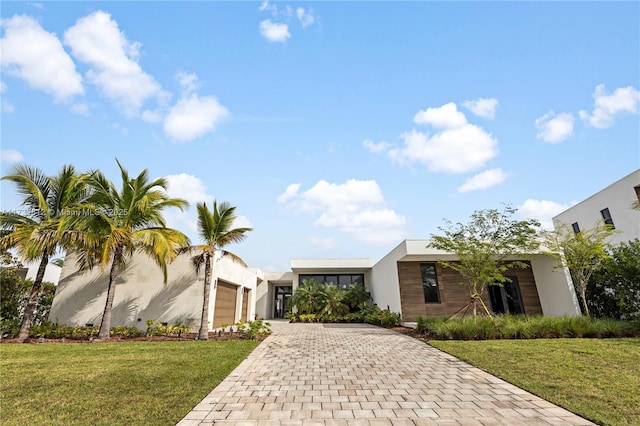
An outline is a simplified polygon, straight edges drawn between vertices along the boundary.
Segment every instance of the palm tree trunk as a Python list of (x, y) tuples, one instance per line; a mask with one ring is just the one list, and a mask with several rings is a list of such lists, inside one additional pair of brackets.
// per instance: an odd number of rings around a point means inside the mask
[(30, 294), (25, 310), (17, 338), (22, 341), (26, 340), (29, 336), (31, 326), (33, 318), (37, 305), (47, 264), (48, 264), (49, 256), (46, 251), (42, 256), (41, 260)]
[(115, 293), (115, 285), (119, 272), (119, 265), (121, 261), (122, 253), (122, 247), (118, 247), (115, 252), (113, 258), (110, 272), (108, 289), (107, 294), (107, 298), (98, 335), (98, 339), (105, 340), (110, 338), (110, 329), (112, 309)]
[(203, 305), (201, 319), (201, 323), (199, 331), (198, 340), (208, 340), (208, 315), (210, 295), (211, 277), (211, 257), (208, 253), (205, 258), (205, 267), (204, 290)]

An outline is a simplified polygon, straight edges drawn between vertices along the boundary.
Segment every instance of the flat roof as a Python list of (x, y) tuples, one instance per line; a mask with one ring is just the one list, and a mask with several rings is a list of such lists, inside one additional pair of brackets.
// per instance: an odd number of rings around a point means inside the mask
[(373, 267), (375, 263), (374, 259), (366, 258), (337, 259), (333, 258), (334, 259), (291, 259), (291, 270), (295, 272), (322, 272), (326, 271), (337, 272), (363, 272)]

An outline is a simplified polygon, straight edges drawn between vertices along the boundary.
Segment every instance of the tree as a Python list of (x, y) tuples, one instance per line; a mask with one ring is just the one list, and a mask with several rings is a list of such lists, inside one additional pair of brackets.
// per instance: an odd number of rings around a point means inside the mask
[(370, 293), (366, 291), (364, 285), (360, 283), (357, 283), (350, 286), (347, 290), (345, 295), (344, 300), (351, 312), (356, 312), (361, 309), (364, 308), (371, 299)]
[(229, 244), (243, 241), (246, 237), (246, 233), (253, 229), (248, 227), (231, 228), (237, 218), (235, 214), (236, 207), (232, 207), (229, 203), (223, 202), (219, 204), (214, 200), (213, 205), (213, 210), (209, 210), (206, 203), (197, 203), (198, 221), (198, 231), (203, 242), (203, 245), (184, 247), (180, 249), (180, 253), (196, 251), (201, 252), (191, 258), (198, 272), (203, 263), (205, 265), (204, 294), (200, 328), (198, 335), (198, 340), (208, 340), (208, 315), (211, 279), (214, 267), (216, 250), (220, 253), (222, 257), (228, 256), (234, 260), (244, 265), (244, 261), (236, 255), (228, 251), (221, 249)]
[(606, 317), (624, 320), (631, 320), (640, 317), (640, 240), (636, 239), (615, 246), (610, 251), (611, 256), (604, 260), (600, 268), (593, 273), (587, 285), (587, 304), (592, 315), (600, 317)]
[(305, 279), (300, 286), (298, 286), (291, 298), (291, 302), (297, 309), (300, 314), (319, 314), (324, 306), (327, 296), (326, 291), (326, 287), (318, 281), (314, 279)]
[(99, 171), (92, 172), (89, 179), (93, 192), (80, 215), (71, 216), (64, 222), (64, 226), (80, 229), (82, 233), (74, 240), (79, 264), (81, 270), (91, 268), (98, 262), (103, 269), (110, 265), (109, 281), (106, 300), (99, 332), (98, 339), (109, 339), (110, 333), (111, 314), (116, 289), (115, 282), (127, 259), (136, 252), (145, 253), (153, 259), (161, 269), (166, 282), (167, 276), (167, 264), (175, 258), (179, 248), (189, 244), (189, 239), (181, 232), (167, 227), (161, 212), (166, 208), (184, 208), (189, 205), (185, 200), (169, 197), (166, 192), (167, 182), (163, 177), (150, 181), (147, 168), (136, 177), (131, 179), (126, 169), (116, 160), (121, 172), (122, 185), (120, 190)]
[(476, 211), (472, 214), (469, 222), (465, 224), (459, 222), (454, 224), (446, 219), (447, 228), (439, 227), (443, 235), (432, 235), (429, 246), (457, 255), (457, 261), (438, 261), (442, 265), (458, 272), (462, 277), (462, 284), (466, 286), (470, 295), (470, 302), (459, 310), (464, 313), (469, 307), (473, 307), (473, 315), (477, 316), (477, 304), (481, 305), (487, 315), (492, 316), (481, 297), (489, 284), (499, 285), (508, 280), (502, 274), (510, 268), (526, 268), (529, 264), (517, 259), (537, 251), (539, 244), (536, 237), (539, 224), (538, 220), (515, 220), (511, 218), (517, 210), (506, 205), (503, 211), (493, 209)]
[(609, 225), (602, 224), (576, 233), (566, 225), (561, 225), (554, 230), (545, 232), (545, 244), (548, 250), (547, 254), (555, 259), (557, 268), (567, 267), (570, 271), (577, 291), (581, 299), (585, 316), (590, 316), (586, 293), (587, 285), (593, 273), (600, 268), (604, 261), (611, 257), (607, 250), (611, 245), (606, 241), (617, 232)]
[(71, 226), (61, 231), (61, 224), (70, 216), (77, 213), (76, 207), (86, 200), (88, 194), (86, 185), (88, 176), (76, 173), (74, 166), (65, 165), (56, 176), (48, 177), (40, 169), (18, 164), (11, 173), (1, 179), (11, 181), (17, 185), (18, 191), (24, 198), (22, 203), (23, 211), (11, 212), (0, 212), (0, 228), (3, 232), (0, 241), (0, 249), (5, 250), (15, 248), (19, 257), (24, 261), (39, 261), (39, 266), (24, 312), (18, 336), (22, 340), (27, 339), (40, 296), (45, 270), (50, 259), (59, 248), (66, 248), (74, 231)]
[(335, 285), (325, 284), (324, 293), (325, 296), (324, 301), (324, 305), (320, 312), (322, 316), (330, 320), (334, 320), (338, 317), (341, 317), (349, 312), (349, 308), (345, 302), (345, 298), (347, 291)]

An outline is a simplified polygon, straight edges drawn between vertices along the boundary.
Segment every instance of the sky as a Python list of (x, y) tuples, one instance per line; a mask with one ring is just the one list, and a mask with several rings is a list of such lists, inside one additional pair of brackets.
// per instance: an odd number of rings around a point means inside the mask
[[(194, 208), (197, 202), (228, 201), (239, 215), (236, 225), (253, 227), (246, 240), (229, 248), (250, 266), (269, 271), (289, 271), (291, 258), (381, 258), (405, 239), (423, 239), (439, 233), (446, 220), (465, 223), (474, 211), (515, 206), (518, 219), (536, 218), (549, 228), (552, 217), (640, 167), (640, 2), (206, 2), (6, 2), (1, 5), (0, 45), (1, 171), (4, 177), (16, 162), (36, 167), (53, 176), (67, 163), (82, 171), (100, 169), (119, 186), (116, 157), (134, 177), (146, 168), (151, 176), (167, 178), (170, 196), (185, 198), (192, 206), (185, 212), (166, 210), (167, 223), (199, 242)], [(18, 209), (21, 201), (11, 182), (1, 182), (1, 209)]]

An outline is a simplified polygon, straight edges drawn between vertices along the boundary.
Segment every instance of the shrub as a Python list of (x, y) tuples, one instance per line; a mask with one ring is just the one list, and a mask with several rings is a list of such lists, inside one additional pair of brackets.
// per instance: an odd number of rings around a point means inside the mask
[(493, 318), (485, 317), (475, 319), (471, 318), (419, 318), (417, 330), (432, 338), (438, 339), (474, 340), (483, 339), (513, 339), (575, 337), (609, 337), (640, 336), (640, 320), (632, 322), (619, 321), (611, 319), (594, 319), (582, 316), (574, 317), (565, 316), (561, 317), (529, 316), (519, 315), (515, 316), (505, 315)]
[(364, 313), (364, 322), (375, 325), (391, 327), (401, 325), (402, 321), (399, 313), (388, 311), (390, 310), (383, 310), (376, 306), (371, 307), (366, 309)]
[(256, 336), (262, 336), (267, 335), (271, 333), (271, 324), (262, 320), (258, 320), (254, 321), (249, 321), (246, 323), (243, 331), (251, 340), (255, 340)]
[(299, 322), (308, 323), (314, 322), (318, 322), (318, 318), (316, 314), (300, 314), (298, 318)]
[(636, 239), (619, 245), (611, 250), (611, 257), (604, 261), (601, 268), (594, 272), (587, 285), (586, 291), (589, 309), (592, 314), (597, 317), (606, 317), (623, 320), (631, 320), (635, 318), (640, 318), (640, 240)]

